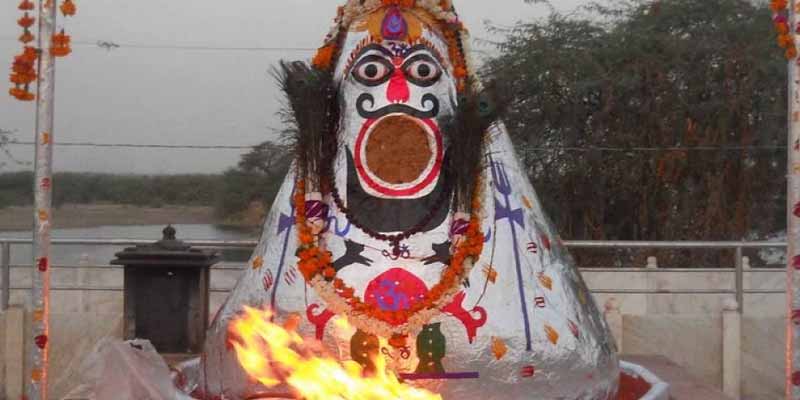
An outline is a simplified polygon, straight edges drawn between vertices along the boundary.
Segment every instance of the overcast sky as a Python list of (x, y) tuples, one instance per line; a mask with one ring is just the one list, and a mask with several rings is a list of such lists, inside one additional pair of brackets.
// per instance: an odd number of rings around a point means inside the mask
[[(81, 142), (187, 145), (254, 145), (274, 137), (273, 130), (279, 126), (275, 116), (281, 97), (267, 71), (280, 59), (308, 59), (313, 52), (306, 50), (240, 51), (160, 49), (132, 47), (125, 44), (152, 46), (263, 47), (310, 49), (319, 46), (341, 0), (239, 0), (235, 1), (203, 0), (166, 1), (162, 0), (77, 0), (78, 16), (60, 22), (77, 43), (72, 55), (57, 62), (56, 142)], [(176, 150), (55, 147), (54, 166), (57, 171), (80, 171), (151, 174), (214, 173), (235, 165), (242, 150)], [(545, 7), (524, 4), (523, 0), (462, 0), (455, 3), (476, 38), (489, 38), (484, 21), (503, 26), (546, 15)], [(0, 95), (0, 128), (16, 130), (18, 140), (30, 140), (33, 134), (34, 103), (20, 103), (7, 95), (7, 83)], [(7, 0), (0, 7), (0, 62), (8, 67), (19, 46), (13, 39), (21, 33), (14, 22), (19, 16), (16, 0)], [(32, 149), (13, 145), (12, 152), (17, 159), (32, 160)], [(99, 41), (119, 42), (123, 47), (108, 51), (93, 44)], [(557, 0), (558, 7), (567, 10), (575, 8), (581, 0)], [(476, 46), (486, 52), (492, 48)]]

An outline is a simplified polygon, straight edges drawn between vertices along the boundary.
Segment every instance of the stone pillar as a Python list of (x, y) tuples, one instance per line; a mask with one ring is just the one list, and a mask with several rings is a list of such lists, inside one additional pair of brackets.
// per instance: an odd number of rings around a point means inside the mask
[(23, 398), (24, 390), (24, 348), (25, 313), (21, 307), (12, 307), (5, 311), (5, 329), (4, 358), (3, 362), (5, 367), (5, 399), (19, 399)]
[(619, 353), (623, 353), (623, 317), (621, 313), (618, 300), (612, 297), (608, 299), (605, 305), (605, 310), (604, 314), (615, 341), (617, 349)]
[(647, 258), (647, 263), (646, 268), (649, 269), (657, 269), (658, 267), (658, 262), (657, 257), (653, 256)]
[(739, 311), (739, 305), (734, 299), (730, 298), (725, 300), (723, 307), (722, 339), (723, 355), (722, 359), (723, 387), (723, 392), (727, 395), (737, 400), (741, 398), (741, 329), (742, 317)]

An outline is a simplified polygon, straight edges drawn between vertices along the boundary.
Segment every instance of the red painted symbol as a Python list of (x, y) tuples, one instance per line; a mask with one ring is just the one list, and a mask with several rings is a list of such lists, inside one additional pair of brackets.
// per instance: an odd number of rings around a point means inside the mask
[(50, 178), (42, 178), (41, 183), (41, 187), (46, 190), (51, 188), (51, 182)]
[(542, 234), (541, 237), (541, 241), (543, 246), (546, 250), (550, 250), (551, 248), (551, 244), (550, 240), (548, 236), (544, 234)]
[(538, 308), (545, 308), (546, 306), (546, 301), (544, 297), (537, 297), (533, 300), (535, 300), (535, 304), (537, 307)]
[(49, 266), (48, 258), (44, 257), (39, 259), (37, 263), (38, 269), (41, 272), (46, 272)]
[(526, 366), (521, 369), (521, 376), (525, 378), (530, 378), (534, 376), (535, 374), (535, 367), (530, 365)]
[(317, 340), (322, 340), (324, 336), (324, 331), (327, 324), (330, 320), (335, 314), (329, 310), (325, 310), (317, 316), (314, 312), (321, 307), (317, 304), (312, 304), (307, 307), (306, 314), (307, 318), (315, 327), (316, 336)]
[(794, 386), (800, 386), (800, 371), (799, 371), (792, 373), (792, 382)]
[(793, 321), (795, 325), (799, 325), (800, 327), (800, 310), (792, 310), (792, 321)]
[(284, 275), (284, 279), (286, 283), (290, 286), (293, 286), (296, 280), (297, 276), (293, 269), (289, 269)]
[(793, 212), (796, 217), (800, 218), (800, 203), (797, 203), (794, 207), (794, 212)]
[(271, 270), (268, 270), (263, 279), (263, 286), (265, 290), (265, 291), (269, 291), (272, 286), (274, 283), (274, 278), (272, 273)]
[(533, 254), (537, 254), (538, 252), (538, 245), (534, 242), (530, 242), (529, 244), (528, 242), (527, 249), (528, 251)]
[[(488, 316), (486, 310), (482, 307), (476, 306), (470, 311), (465, 310), (463, 307), (463, 302), (466, 296), (466, 295), (463, 291), (456, 295), (452, 303), (441, 309), (446, 313), (448, 313), (460, 320), (467, 330), (469, 343), (473, 343), (476, 336), (478, 328), (482, 327), (487, 322)], [(474, 318), (472, 314), (473, 312), (478, 313), (480, 317)]]
[[(410, 309), (424, 298), (428, 291), (427, 287), (423, 281), (415, 275), (401, 268), (392, 268), (374, 279), (368, 284), (365, 293), (365, 302), (384, 311), (402, 311)], [(392, 321), (393, 325), (399, 325), (407, 322), (402, 320)]]
[(38, 348), (43, 349), (46, 347), (48, 341), (48, 337), (45, 335), (40, 335), (35, 338), (35, 343)]
[(569, 328), (572, 334), (577, 338), (579, 337), (579, 331), (578, 327), (574, 322), (570, 320), (568, 323)]

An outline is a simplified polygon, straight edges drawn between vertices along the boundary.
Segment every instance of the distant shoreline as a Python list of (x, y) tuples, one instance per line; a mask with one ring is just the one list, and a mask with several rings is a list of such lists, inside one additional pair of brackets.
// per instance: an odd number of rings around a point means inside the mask
[[(141, 207), (129, 205), (115, 205), (95, 204), (93, 205), (66, 205), (53, 210), (53, 227), (59, 229), (82, 228), (116, 225), (156, 225), (179, 224), (219, 224), (224, 223), (215, 218), (212, 207), (190, 206)], [(0, 209), (0, 231), (30, 231), (33, 219), (33, 207), (9, 207)]]

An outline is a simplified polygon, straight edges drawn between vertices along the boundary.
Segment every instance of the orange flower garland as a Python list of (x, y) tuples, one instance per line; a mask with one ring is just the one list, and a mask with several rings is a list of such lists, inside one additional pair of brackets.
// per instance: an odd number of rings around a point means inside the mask
[(37, 78), (35, 63), (38, 56), (38, 51), (33, 47), (26, 45), (36, 39), (30, 29), (36, 21), (35, 17), (30, 16), (28, 12), (35, 9), (35, 4), (30, 0), (22, 0), (18, 6), (18, 9), (24, 12), (23, 16), (17, 20), (17, 24), (23, 28), (23, 32), (18, 39), (24, 45), (22, 53), (15, 56), (12, 63), (9, 79), (13, 86), (9, 90), (9, 94), (20, 101), (31, 101), (35, 99), (35, 95), (30, 91), (30, 86)]
[(406, 8), (411, 8), (415, 6), (416, 0), (382, 0), (383, 5), (386, 6), (398, 6)]
[(35, 5), (32, 1), (28, 0), (24, 0), (19, 4), (18, 8), (19, 10), (26, 11), (34, 10), (35, 9)]
[[(333, 266), (332, 254), (318, 247), (319, 238), (313, 234), (306, 222), (305, 211), (305, 184), (302, 180), (297, 183), (297, 188), (294, 199), (299, 244), (298, 253), (298, 269), (309, 283), (320, 277), (332, 285), (337, 295), (342, 298), (354, 313), (367, 316), (392, 325), (405, 324), (411, 316), (421, 311), (435, 309), (448, 294), (452, 294), (453, 290), (464, 280), (468, 271), (464, 264), (468, 261), (472, 263), (479, 258), (483, 250), (484, 236), (480, 228), (479, 214), (480, 206), (480, 196), (475, 196), (473, 202), (473, 212), (464, 241), (456, 249), (449, 264), (442, 273), (441, 280), (429, 290), (423, 299), (406, 310), (394, 311), (382, 310), (365, 302), (355, 294), (355, 290), (345, 284), (342, 279), (336, 278), (337, 272)], [(404, 347), (406, 334), (395, 334), (390, 341), (395, 347)]]
[(61, 4), (60, 9), (62, 13), (65, 17), (70, 16), (74, 16), (76, 13), (76, 7), (72, 0), (66, 0)]
[(71, 49), (70, 44), (71, 39), (70, 36), (65, 34), (64, 29), (59, 33), (53, 35), (52, 39), (51, 54), (57, 57), (63, 57), (71, 53)]
[[(71, 37), (65, 34), (64, 28), (60, 33), (53, 35), (51, 45), (51, 54), (56, 57), (64, 57), (68, 55), (72, 52), (71, 45)], [(76, 14), (77, 8), (72, 0), (63, 0), (59, 8), (65, 17), (71, 17)]]
[(793, 33), (790, 27), (787, 12), (788, 0), (771, 0), (770, 7), (774, 13), (773, 20), (775, 28), (778, 33), (777, 43), (779, 47), (785, 49), (785, 57), (790, 60), (796, 59), (798, 52)]
[(328, 45), (319, 49), (317, 53), (314, 57), (312, 61), (312, 66), (318, 69), (323, 70), (329, 70), (332, 66), (333, 57), (336, 52), (336, 45)]
[(10, 76), (10, 80), (15, 86), (8, 91), (10, 95), (22, 101), (30, 101), (35, 99), (35, 95), (30, 92), (30, 84), (35, 80), (37, 76), (35, 68), (35, 62), (38, 57), (37, 49), (28, 46), (24, 48), (23, 53), (14, 57), (14, 61), (12, 65), (12, 73)]
[(35, 18), (30, 16), (26, 11), (25, 14), (21, 18), (17, 20), (18, 25), (26, 29), (30, 28), (34, 23), (35, 22)]
[(26, 29), (23, 33), (18, 39), (21, 42), (25, 44), (32, 42), (35, 39), (33, 35), (30, 31)]

